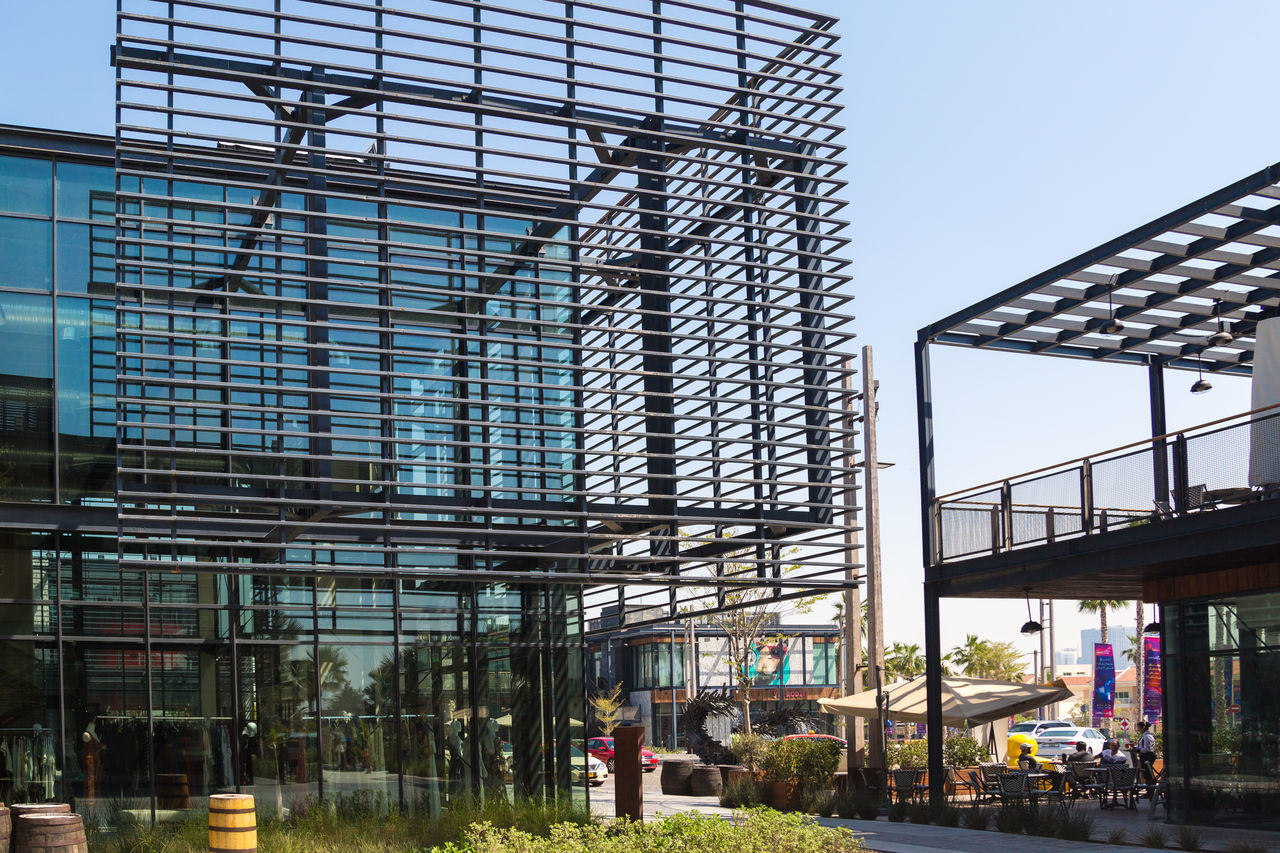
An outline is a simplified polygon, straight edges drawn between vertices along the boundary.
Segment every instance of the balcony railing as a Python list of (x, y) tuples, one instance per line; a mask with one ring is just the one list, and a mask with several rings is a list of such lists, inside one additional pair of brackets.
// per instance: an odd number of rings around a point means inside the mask
[(1280, 405), (1274, 405), (1034, 471), (1015, 478), (993, 482), (936, 498), (933, 509), (935, 564), (1078, 537), (1280, 496)]

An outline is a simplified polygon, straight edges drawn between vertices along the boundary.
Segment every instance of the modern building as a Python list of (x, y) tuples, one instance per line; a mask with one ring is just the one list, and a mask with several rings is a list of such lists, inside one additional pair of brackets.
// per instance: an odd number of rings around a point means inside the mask
[[(1133, 647), (1135, 639), (1135, 629), (1131, 627), (1112, 624), (1108, 626), (1108, 641), (1113, 647), (1115, 659), (1119, 662), (1123, 661), (1126, 651)], [(1101, 630), (1097, 628), (1081, 629), (1080, 636), (1080, 652), (1072, 663), (1094, 665), (1094, 645), (1102, 642)]]
[[(594, 634), (588, 644), (587, 680), (589, 692), (599, 692), (621, 684), (634, 720), (645, 727), (646, 742), (671, 749), (685, 747), (683, 703), (702, 690), (737, 691), (728, 639), (724, 629), (701, 619), (691, 626), (688, 621)], [(817, 699), (840, 696), (839, 630), (831, 624), (778, 624), (768, 627), (756, 649), (750, 671), (752, 718), (783, 708), (807, 715), (814, 722), (809, 728), (826, 732), (834, 727), (835, 718), (821, 710)], [(734, 719), (708, 719), (707, 732), (728, 743)], [(612, 619), (605, 615), (591, 624), (606, 627)], [(692, 628), (694, 652), (688, 647)]]
[(113, 54), (118, 90), (116, 136), (0, 127), (0, 644), (6, 683), (0, 694), (0, 800), (66, 799), (164, 817), (220, 790), (255, 792), (260, 807), (282, 809), (301, 798), (370, 793), (386, 804), (434, 812), (459, 795), (581, 796), (567, 746), (583, 737), (586, 616), (610, 603), (628, 624), (717, 609), (725, 588), (765, 588), (781, 600), (845, 587), (854, 511), (842, 447), (855, 428), (844, 274), (833, 20), (768, 2), (477, 5), (308, 0), (232, 5), (124, 0)]
[[(1280, 690), (1280, 476), (1280, 289), (1275, 285), (1276, 223), (1280, 218), (1280, 165), (1271, 166), (921, 329), (916, 346), (926, 596), (926, 646), (937, 714), (940, 599), (944, 597), (1078, 598), (1083, 590), (1104, 590), (1109, 599), (1138, 599), (1159, 605), (1144, 633), (1160, 640), (1163, 691), (1161, 712), (1171, 815), (1174, 820), (1280, 829)], [(1096, 407), (1098, 453), (1026, 474), (992, 469), (986, 484), (939, 496), (934, 479), (931, 359), (943, 345), (1086, 360), (1100, 370), (1145, 370), (1149, 390), (1150, 434), (1124, 436), (1107, 431), (1112, 419), (1105, 404)], [(1176, 393), (1206, 393), (1220, 374), (1252, 377), (1251, 409), (1200, 426), (1171, 432), (1166, 425), (1166, 380), (1177, 378)], [(940, 766), (940, 744), (932, 744), (931, 768)]]

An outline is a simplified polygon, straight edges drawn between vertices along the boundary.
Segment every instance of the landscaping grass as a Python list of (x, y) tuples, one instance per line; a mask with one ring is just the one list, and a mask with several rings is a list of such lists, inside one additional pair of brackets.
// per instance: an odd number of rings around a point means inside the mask
[[(310, 802), (295, 806), (286, 820), (259, 820), (258, 853), (562, 853), (643, 853), (678, 850), (687, 853), (844, 853), (866, 850), (861, 841), (849, 830), (820, 827), (807, 815), (781, 813), (765, 808), (736, 811), (731, 822), (718, 817), (689, 814), (659, 817), (642, 824), (622, 821), (594, 822), (585, 809), (525, 803), (514, 806), (500, 801), (483, 806), (468, 802), (453, 805), (434, 822), (422, 816), (380, 811), (375, 804), (356, 798), (321, 804)], [(122, 822), (109, 829), (90, 827), (90, 849), (97, 853), (208, 853), (207, 814), (194, 813), (184, 819), (151, 827)]]

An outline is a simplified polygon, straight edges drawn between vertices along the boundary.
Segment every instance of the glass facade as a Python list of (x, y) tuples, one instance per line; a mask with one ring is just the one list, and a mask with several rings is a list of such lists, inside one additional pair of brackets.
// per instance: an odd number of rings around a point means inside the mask
[[(94, 163), (50, 150), (48, 158), (0, 155), (0, 256), (21, 255), (0, 268), (3, 383), (0, 393), (0, 498), (15, 504), (47, 503), (50, 532), (0, 531), (0, 645), (10, 682), (0, 696), (0, 801), (71, 800), (83, 814), (122, 808), (143, 819), (197, 807), (213, 792), (254, 792), (262, 809), (282, 812), (306, 797), (370, 794), (377, 803), (436, 813), (456, 797), (585, 794), (575, 783), (569, 741), (583, 738), (582, 623), (578, 593), (537, 585), (442, 583), (394, 576), (383, 558), (357, 546), (283, 550), (291, 576), (130, 567), (141, 555), (119, 544), (115, 531), (117, 335), (145, 359), (144, 321), (116, 323), (115, 174), (107, 142)], [(472, 345), (447, 310), (450, 298), (424, 297), (423, 281), (465, 290), (465, 269), (439, 253), (484, 216), (398, 206), (406, 310), (395, 324), (372, 323), (360, 289), (360, 248), (333, 245), (333, 295), (352, 308), (333, 310), (331, 431), (334, 473), (364, 491), (382, 470), (363, 462), (371, 444), (390, 443), (406, 464), (391, 475), (398, 494), (439, 498), (482, 485), (511, 500), (562, 489), (573, 446), (563, 410), (571, 359), (554, 338), (567, 276), (554, 270), (510, 284), (511, 295), (548, 302), (536, 312), (547, 324), (534, 341), (510, 326), (524, 308), (495, 298), (485, 340)], [(189, 357), (186, 377), (193, 386), (211, 374), (198, 362), (212, 327), (232, 339), (215, 347), (234, 362), (235, 392), (187, 388), (188, 419), (171, 433), (177, 454), (196, 455), (225, 446), (205, 427), (231, 425), (255, 464), (222, 473), (239, 486), (307, 474), (313, 446), (304, 439), (272, 444), (264, 429), (318, 416), (305, 392), (305, 311), (282, 309), (169, 319), (164, 329), (182, 339), (163, 350)], [(190, 225), (157, 231), (153, 257), (226, 265), (226, 236), (212, 242), (204, 226), (225, 225), (226, 205), (249, 196), (222, 185), (174, 181), (150, 187), (172, 197), (148, 212)], [(484, 363), (457, 361), (500, 349), (527, 360), (501, 374), (506, 386), (463, 433), (441, 423)], [(283, 273), (301, 273), (302, 217), (281, 217), (272, 244), (279, 257), (254, 267), (261, 289), (296, 301), (306, 290)], [(389, 360), (397, 402), (389, 412), (368, 404), (372, 372)], [(456, 559), (421, 547), (406, 549), (404, 566), (456, 567)], [(493, 464), (474, 470), (459, 466), (467, 441), (486, 447)], [(74, 509), (98, 510), (101, 533), (71, 532), (86, 524)], [(334, 236), (360, 240), (363, 227), (352, 223)], [(493, 216), (502, 229), (519, 230), (521, 221)], [(554, 440), (529, 447), (534, 427)], [(369, 212), (354, 201), (344, 211), (354, 218)], [(337, 564), (348, 569), (341, 577), (319, 571)], [(298, 195), (284, 195), (283, 205), (301, 207)], [(131, 409), (147, 420), (146, 402)]]
[(1280, 829), (1280, 694), (1275, 685), (1280, 682), (1280, 591), (1163, 605), (1167, 772), (1170, 779), (1170, 811), (1176, 818), (1199, 824), (1239, 825), (1254, 828)]

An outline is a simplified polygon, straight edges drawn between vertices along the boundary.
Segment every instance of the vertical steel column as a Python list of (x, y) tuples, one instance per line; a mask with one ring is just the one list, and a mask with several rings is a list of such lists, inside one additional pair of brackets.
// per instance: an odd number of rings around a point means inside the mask
[[(1163, 437), (1167, 432), (1164, 381), (1162, 363), (1154, 356), (1148, 356), (1148, 378), (1150, 415), (1152, 436), (1157, 439), (1153, 443), (1154, 500), (1159, 501), (1169, 501), (1171, 496), (1169, 479), (1167, 445)], [(1179, 494), (1177, 502), (1180, 506), (1185, 499), (1185, 495)]]
[[(640, 152), (637, 159), (638, 223), (642, 231), (640, 239), (639, 280), (644, 372), (645, 439), (650, 513), (657, 518), (673, 518), (676, 510), (674, 419), (672, 369), (671, 323), (666, 231), (665, 160), (660, 139), (645, 132), (654, 128), (654, 120), (647, 120), (634, 143)], [(662, 558), (674, 557), (674, 541), (659, 539), (650, 542), (650, 555)], [(665, 567), (669, 571), (675, 567), (674, 562)], [(674, 527), (666, 532), (675, 536)]]
[[(331, 385), (328, 321), (327, 200), (325, 194), (327, 189), (325, 144), (324, 70), (315, 67), (307, 76), (315, 85), (307, 90), (304, 97), (306, 106), (300, 105), (298, 111), (305, 117), (307, 137), (306, 159), (308, 168), (306, 200), (306, 299), (308, 382), (312, 460), (312, 476), (321, 481), (313, 484), (317, 498), (326, 499), (332, 495), (332, 445), (329, 389)], [(284, 163), (292, 162), (292, 152), (284, 151)]]
[(936, 492), (933, 435), (933, 416), (928, 341), (922, 338), (915, 343), (915, 363), (922, 528), (922, 553), (925, 570), (924, 601), (927, 712), (926, 717), (927, 733), (930, 807), (936, 816), (944, 805), (943, 731), (942, 722), (942, 681), (939, 595), (936, 590), (933, 509)]
[[(807, 454), (811, 511), (818, 524), (831, 524), (834, 514), (831, 483), (831, 462), (826, 361), (827, 357), (821, 269), (822, 259), (821, 229), (815, 217), (818, 207), (818, 197), (814, 194), (815, 182), (812, 177), (819, 162), (815, 155), (815, 145), (802, 145), (799, 152), (809, 157), (793, 161), (795, 190), (797, 268), (802, 371), (804, 391)], [(864, 359), (869, 348), (863, 347)]]
[[(878, 473), (879, 468), (877, 420), (878, 410), (878, 382), (875, 378), (873, 352), (869, 345), (862, 348), (863, 388), (863, 462), (864, 466), (866, 531), (865, 582), (867, 606), (867, 625), (866, 636), (869, 660), (867, 664), (875, 674), (884, 671), (884, 615), (880, 536)], [(870, 755), (880, 768), (884, 769), (884, 732), (882, 727), (876, 727), (869, 738)]]

